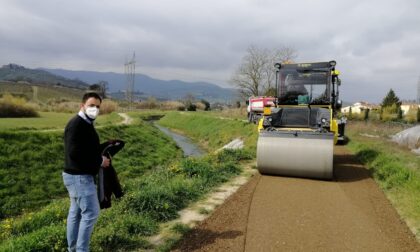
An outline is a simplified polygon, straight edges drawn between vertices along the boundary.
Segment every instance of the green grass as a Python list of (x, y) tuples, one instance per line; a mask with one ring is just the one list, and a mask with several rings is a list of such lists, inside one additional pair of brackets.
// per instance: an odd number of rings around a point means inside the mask
[[(77, 113), (67, 113), (45, 112), (39, 112), (40, 117), (34, 118), (0, 118), (0, 130), (35, 130), (58, 129), (63, 129), (67, 123)], [(96, 125), (99, 126), (115, 124), (117, 122), (119, 122), (123, 119), (116, 113), (113, 113), (105, 115), (100, 115), (96, 121)]]
[[(45, 103), (49, 101), (58, 97), (61, 99), (65, 99), (75, 101), (80, 101), (81, 97), (83, 96), (84, 90), (76, 89), (65, 87), (43, 86), (38, 86), (34, 85), (38, 88), (38, 101)], [(16, 83), (0, 82), (0, 93), (9, 93), (15, 95), (22, 96), (29, 100), (33, 100), (34, 96), (33, 91), (33, 87), (26, 84)]]
[[(56, 197), (63, 196), (66, 192), (61, 180), (61, 173), (64, 165), (63, 132), (0, 132), (0, 143), (2, 147), (0, 151), (0, 218), (11, 216), (21, 213), (25, 209), (29, 210), (46, 204)], [(115, 126), (97, 129), (102, 141), (109, 139), (122, 139), (127, 142), (127, 146), (115, 160), (116, 167), (125, 167), (120, 172), (122, 177), (142, 174), (145, 170), (155, 167), (177, 156), (180, 152), (175, 145), (166, 137), (161, 136), (157, 129), (145, 124), (141, 126)]]
[[(111, 208), (102, 211), (93, 235), (91, 245), (92, 251), (104, 251), (152, 249), (153, 245), (146, 241), (146, 237), (155, 234), (159, 231), (159, 224), (176, 218), (179, 211), (200, 198), (215, 187), (241, 172), (238, 161), (251, 158), (248, 152), (227, 150), (200, 158), (194, 158), (182, 159), (182, 153), (168, 137), (149, 124), (136, 119), (140, 123), (130, 126), (117, 126), (98, 129), (101, 139), (118, 138), (126, 140), (126, 146), (113, 160), (119, 175), (121, 183), (126, 194), (119, 200), (114, 200)], [(36, 211), (26, 210), (23, 214), (3, 219), (0, 223), (0, 251), (65, 251), (65, 222), (68, 206), (68, 199), (64, 194), (63, 197), (55, 199), (43, 207), (39, 206)], [(64, 187), (61, 181), (62, 143), (53, 137), (61, 136), (59, 132), (46, 132), (42, 133), (30, 132), (26, 135), (22, 133), (8, 132), (10, 139), (18, 138), (22, 140), (31, 137), (31, 141), (27, 140), (23, 145), (16, 139), (12, 144), (17, 151), (0, 157), (20, 155), (20, 148), (27, 148), (27, 153), (34, 146), (30, 144), (37, 141), (45, 143), (44, 135), (52, 138), (50, 142), (57, 145), (57, 149), (52, 150), (55, 164), (55, 171), (48, 171), (52, 174), (47, 184), (56, 181), (58, 187), (64, 192)], [(46, 176), (39, 164), (40, 160), (30, 164), (37, 177)], [(174, 232), (182, 232), (186, 228), (180, 227)], [(162, 247), (156, 247), (157, 250), (166, 250)], [(21, 167), (23, 172), (29, 168)], [(166, 243), (165, 247), (169, 248), (170, 244)], [(21, 197), (28, 197), (24, 193)], [(24, 189), (26, 184), (21, 185)]]
[(163, 126), (178, 130), (189, 136), (197, 142), (204, 148), (210, 151), (213, 151), (228, 143), (236, 138), (241, 138), (244, 142), (247, 150), (255, 153), (258, 134), (255, 125), (245, 122), (241, 119), (234, 119), (228, 118), (224, 120), (213, 114), (205, 112), (201, 113), (197, 112), (169, 112), (158, 122)]
[[(350, 139), (348, 146), (360, 161), (368, 167), (374, 178), (398, 211), (402, 217), (406, 220), (410, 227), (415, 230), (419, 239), (420, 229), (420, 158), (407, 149), (389, 141), (389, 136), (396, 133), (401, 130), (401, 126), (376, 122), (372, 123), (356, 122), (352, 121), (349, 125), (348, 130), (348, 135)], [(369, 134), (377, 137), (367, 137), (363, 134)]]

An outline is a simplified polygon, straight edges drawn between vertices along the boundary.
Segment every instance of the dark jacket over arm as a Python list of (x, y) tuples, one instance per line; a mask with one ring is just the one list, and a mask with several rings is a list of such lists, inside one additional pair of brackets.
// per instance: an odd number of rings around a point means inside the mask
[(107, 142), (100, 145), (103, 150), (102, 154), (107, 157), (111, 159), (110, 166), (106, 168), (100, 168), (99, 174), (98, 185), (98, 197), (100, 204), (100, 209), (111, 207), (111, 197), (113, 193), (117, 199), (123, 196), (123, 192), (116, 172), (112, 164), (112, 157), (119, 151), (124, 147), (124, 142), (120, 140), (111, 140)]

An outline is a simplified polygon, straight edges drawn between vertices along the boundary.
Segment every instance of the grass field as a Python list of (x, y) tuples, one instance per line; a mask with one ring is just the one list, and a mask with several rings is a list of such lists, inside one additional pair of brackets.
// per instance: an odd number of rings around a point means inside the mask
[[(77, 113), (67, 113), (45, 112), (39, 112), (40, 117), (36, 118), (0, 118), (0, 130), (36, 130), (59, 129), (63, 129), (67, 123)], [(97, 126), (101, 126), (114, 124), (122, 121), (122, 118), (116, 113), (112, 113), (105, 115), (100, 115), (95, 122)]]
[[(239, 173), (241, 169), (237, 161), (250, 158), (244, 152), (224, 151), (201, 158), (182, 159), (182, 153), (173, 141), (150, 124), (139, 120), (143, 115), (131, 113), (136, 119), (136, 124), (129, 126), (113, 126), (98, 129), (101, 139), (118, 138), (126, 140), (126, 146), (113, 160), (126, 195), (120, 200), (114, 200), (112, 208), (102, 211), (92, 239), (92, 251), (106, 251), (148, 249), (154, 248), (145, 238), (159, 232), (159, 224), (177, 217), (179, 210), (201, 197), (215, 186), (226, 181), (231, 177)], [(62, 137), (60, 132), (23, 132), (7, 131), (0, 137), (9, 143), (10, 148), (0, 154), (2, 166), (0, 168), (1, 175), (8, 175), (7, 179), (1, 181), (2, 187), (2, 206), (19, 202), (38, 202), (38, 205), (30, 206), (15, 205), (22, 214), (18, 216), (8, 212), (8, 208), (3, 208), (5, 217), (0, 223), (0, 251), (65, 251), (65, 222), (68, 206), (68, 202), (60, 174), (62, 167)], [(19, 190), (13, 191), (5, 184), (12, 180), (20, 183)], [(49, 186), (59, 188), (53, 192), (42, 190)], [(37, 143), (42, 145), (37, 151), (33, 151)], [(48, 198), (48, 201), (41, 201), (51, 195), (54, 199)], [(38, 198), (26, 199), (33, 196), (38, 194)], [(47, 183), (43, 180), (48, 174)], [(28, 171), (31, 175), (28, 179)]]
[(406, 148), (398, 146), (397, 144), (390, 141), (390, 136), (404, 129), (401, 125), (373, 122), (350, 121), (348, 129), (348, 135), (350, 139), (348, 146), (355, 154), (370, 170), (374, 178), (383, 190), (403, 218), (415, 234), (420, 240), (420, 158)]
[[(73, 101), (79, 101), (83, 94), (84, 90), (70, 88), (64, 87), (42, 86), (37, 85), (33, 86), (26, 84), (3, 82), (0, 81), (0, 93), (9, 93), (15, 95), (24, 96), (28, 100), (34, 100), (34, 98), (41, 102), (45, 103), (52, 99), (57, 99), (57, 98), (70, 100)], [(37, 97), (34, 97), (34, 86), (37, 91)]]
[(158, 122), (163, 126), (178, 130), (178, 131), (182, 132), (198, 142), (202, 147), (208, 150), (213, 151), (228, 143), (236, 138), (241, 138), (244, 142), (247, 149), (255, 153), (258, 134), (257, 132), (256, 125), (250, 124), (242, 119), (238, 119), (226, 117), (220, 117), (220, 113), (212, 113), (204, 112), (200, 113), (194, 112), (169, 112)]
[[(122, 125), (98, 128), (101, 140), (118, 138), (126, 141), (126, 147), (113, 159), (126, 195), (120, 200), (114, 200), (112, 208), (102, 211), (92, 239), (92, 251), (104, 251), (156, 249), (146, 238), (158, 232), (160, 224), (176, 218), (179, 210), (202, 197), (214, 187), (240, 173), (241, 169), (239, 163), (242, 159), (254, 159), (257, 135), (256, 126), (243, 121), (239, 114), (232, 119), (216, 112), (175, 112), (145, 111), (127, 113), (135, 118), (134, 125), (126, 126)], [(0, 136), (0, 145), (5, 147), (0, 150), (0, 202), (3, 216), (0, 222), (0, 251), (65, 251), (65, 219), (67, 214), (68, 202), (60, 174), (62, 167), (62, 131), (46, 132), (4, 130)], [(373, 175), (400, 213), (415, 231), (420, 231), (420, 184), (419, 159), (407, 150), (389, 142), (387, 136), (402, 130), (397, 126), (382, 124), (368, 124), (350, 121), (348, 129), (350, 140), (348, 145), (355, 155), (371, 169)], [(199, 158), (183, 159), (181, 151), (174, 142), (151, 125), (140, 119), (152, 117), (155, 115), (165, 115), (158, 123), (183, 133), (211, 152), (218, 149), (235, 138), (243, 138), (246, 147), (244, 151), (224, 151)], [(6, 212), (11, 208), (2, 206), (12, 206), (19, 210), (14, 213)], [(170, 245), (161, 247), (165, 250), (170, 250)], [(54, 127), (60, 128), (60, 122), (56, 122)], [(360, 134), (368, 134), (374, 137), (368, 137)], [(37, 129), (45, 129), (40, 124)], [(33, 205), (25, 205), (27, 201)]]

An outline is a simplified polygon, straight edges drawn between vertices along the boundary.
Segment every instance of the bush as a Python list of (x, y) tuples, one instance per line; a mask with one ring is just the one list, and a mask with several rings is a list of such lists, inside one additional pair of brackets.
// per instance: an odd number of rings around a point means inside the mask
[(104, 99), (101, 104), (100, 111), (101, 114), (109, 114), (118, 110), (118, 103), (109, 99)]
[(185, 110), (185, 109), (184, 105), (181, 102), (177, 101), (166, 101), (161, 103), (161, 109), (166, 110), (179, 110), (180, 107), (184, 108), (183, 110)]
[(394, 105), (382, 108), (381, 116), (381, 120), (384, 121), (396, 121), (398, 118), (398, 108), (396, 104), (394, 104)]
[(188, 103), (186, 107), (187, 111), (196, 111), (197, 110), (197, 106), (195, 104), (191, 103)]
[(68, 101), (64, 101), (52, 106), (50, 106), (50, 111), (57, 112), (69, 113), (73, 113), (79, 110), (81, 106), (81, 103), (77, 102)]
[(411, 106), (413, 107), (410, 107), (406, 115), (405, 116), (405, 121), (409, 123), (413, 123), (417, 122), (417, 110), (418, 110), (415, 106)]
[(159, 108), (160, 104), (159, 103), (155, 97), (148, 97), (146, 101), (142, 101), (142, 102), (136, 104), (136, 108), (143, 109), (154, 109)]
[(13, 96), (9, 94), (5, 94), (0, 100), (0, 118), (6, 118), (27, 117), (39, 117), (39, 114), (38, 114), (33, 106), (28, 106), (25, 99), (23, 98), (18, 98)]
[(197, 110), (204, 110), (202, 111), (206, 110), (206, 105), (205, 104), (201, 102), (198, 102), (194, 105), (196, 105)]

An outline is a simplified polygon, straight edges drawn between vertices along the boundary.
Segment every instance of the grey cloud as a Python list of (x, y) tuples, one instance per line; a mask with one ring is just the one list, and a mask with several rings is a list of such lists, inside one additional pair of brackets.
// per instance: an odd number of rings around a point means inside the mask
[(273, 48), (285, 45), (293, 47), (299, 52), (298, 60), (307, 61), (336, 59), (343, 74), (343, 98), (353, 101), (361, 99), (379, 101), (390, 88), (394, 88), (401, 98), (415, 98), (415, 88), (420, 70), (420, 32), (417, 27), (420, 22), (420, 2), (413, 0), (364, 1), (360, 0), (332, 1), (328, 0), (276, 1), (272, 0), (254, 1), (250, 0), (214, 1), (197, 1), (191, 0), (167, 1), (54, 1), (4, 0), (0, 12), (0, 52), (3, 64), (14, 62), (31, 67), (59, 67), (63, 68), (121, 72), (124, 60), (135, 49), (139, 68), (154, 74), (154, 77), (186, 79), (202, 80), (217, 79), (219, 84), (225, 84), (250, 45)]

